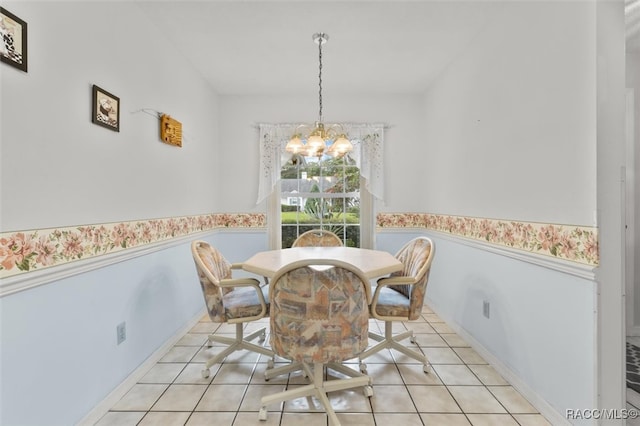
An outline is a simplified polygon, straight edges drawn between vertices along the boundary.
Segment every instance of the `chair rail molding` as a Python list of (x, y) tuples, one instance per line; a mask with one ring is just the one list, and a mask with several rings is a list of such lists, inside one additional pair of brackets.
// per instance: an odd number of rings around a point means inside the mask
[(594, 280), (594, 270), (599, 264), (598, 237), (598, 228), (572, 225), (538, 223), (458, 216), (439, 215), (424, 213), (377, 213), (377, 232), (390, 232), (404, 230), (423, 230), (435, 232), (441, 237), (456, 241), (456, 242), (544, 267), (588, 279)]
[(0, 234), (0, 297), (60, 279), (147, 254), (183, 243), (195, 237), (199, 237), (207, 233), (231, 229), (240, 231), (266, 229), (266, 215), (262, 213), (215, 213), (211, 214), (123, 222), (9, 232)]
[[(164, 249), (213, 232), (228, 230), (235, 232), (267, 230), (266, 213), (211, 213), (200, 215), (152, 219), (135, 221), (4, 232), (0, 234), (0, 297), (116, 263)], [(588, 279), (593, 279), (594, 270), (598, 265), (598, 229), (582, 226), (526, 222), (422, 213), (378, 213), (376, 217), (376, 232), (393, 232), (415, 230), (434, 231), (444, 238), (453, 239), (457, 242)]]

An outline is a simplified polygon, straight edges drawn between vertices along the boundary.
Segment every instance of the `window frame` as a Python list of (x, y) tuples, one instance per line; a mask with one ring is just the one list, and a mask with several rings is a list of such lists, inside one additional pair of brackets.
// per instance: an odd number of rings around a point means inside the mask
[[(360, 248), (370, 249), (374, 249), (374, 239), (375, 199), (366, 188), (364, 177), (360, 176)], [(267, 203), (267, 208), (268, 240), (270, 249), (282, 249), (282, 243), (281, 197), (282, 192), (281, 180), (278, 181), (274, 190), (268, 198)]]

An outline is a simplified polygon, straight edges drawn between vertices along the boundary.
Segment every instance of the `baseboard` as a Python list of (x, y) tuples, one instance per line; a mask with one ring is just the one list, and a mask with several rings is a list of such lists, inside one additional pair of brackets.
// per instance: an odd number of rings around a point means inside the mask
[(563, 425), (572, 425), (567, 418), (566, 418), (535, 392), (509, 368), (490, 352), (471, 335), (464, 330), (456, 323), (433, 308), (432, 303), (428, 306), (453, 329), (458, 334), (486, 361), (515, 389), (545, 417), (550, 424), (558, 426)]
[(77, 426), (93, 426), (148, 372), (191, 328), (193, 328), (206, 313), (204, 307), (200, 312), (193, 317), (184, 327), (180, 329), (173, 335), (159, 348), (152, 354), (119, 385), (86, 415), (81, 421), (77, 423)]

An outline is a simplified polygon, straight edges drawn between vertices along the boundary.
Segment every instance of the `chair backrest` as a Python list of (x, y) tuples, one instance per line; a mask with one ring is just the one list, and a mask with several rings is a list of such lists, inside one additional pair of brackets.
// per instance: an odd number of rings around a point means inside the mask
[(396, 258), (402, 262), (404, 266), (402, 271), (391, 274), (391, 276), (398, 276), (413, 277), (415, 285), (395, 285), (393, 286), (388, 286), (410, 298), (409, 315), (409, 319), (414, 320), (418, 318), (422, 309), (431, 265), (435, 252), (435, 248), (432, 240), (426, 237), (418, 237), (405, 244), (396, 254)]
[(299, 235), (292, 245), (292, 247), (334, 247), (343, 246), (342, 240), (334, 233), (327, 230), (318, 229), (305, 232), (303, 234)]
[(355, 357), (366, 349), (368, 342), (368, 301), (366, 287), (369, 281), (347, 265), (318, 269), (307, 265), (287, 268), (277, 273), (270, 283), (271, 322), (271, 346), (275, 353), (291, 360), (312, 363), (340, 362)]
[(223, 295), (230, 289), (223, 289), (219, 286), (220, 280), (231, 278), (232, 274), (231, 269), (231, 265), (218, 250), (205, 241), (193, 241), (191, 245), (192, 255), (194, 259), (205, 301), (209, 315), (212, 321), (217, 322), (226, 322), (225, 310), (223, 303)]

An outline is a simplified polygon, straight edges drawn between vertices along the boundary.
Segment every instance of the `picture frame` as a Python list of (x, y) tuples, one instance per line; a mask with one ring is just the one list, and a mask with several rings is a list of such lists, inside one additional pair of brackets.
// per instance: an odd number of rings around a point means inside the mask
[(27, 23), (15, 15), (0, 6), (0, 61), (16, 68), (27, 73)]
[(161, 140), (165, 143), (176, 146), (182, 147), (182, 123), (178, 121), (166, 114), (162, 114), (160, 117), (160, 134)]
[(119, 132), (120, 128), (120, 98), (101, 88), (94, 84), (92, 87), (92, 122), (98, 125), (114, 131)]

